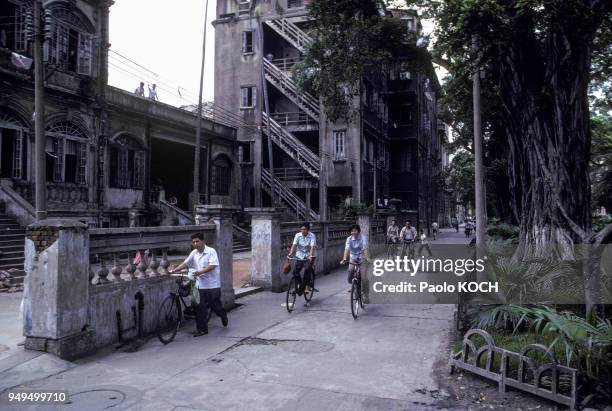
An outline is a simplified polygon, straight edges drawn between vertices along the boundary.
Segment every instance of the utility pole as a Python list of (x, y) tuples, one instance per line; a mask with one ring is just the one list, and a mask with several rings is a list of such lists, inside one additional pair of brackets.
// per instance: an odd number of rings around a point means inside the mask
[[(193, 198), (193, 202), (192, 206), (195, 212), (195, 207), (200, 201), (200, 179), (201, 149), (201, 133), (202, 111), (203, 88), (206, 50), (206, 32), (207, 28), (208, 0), (206, 0), (205, 3), (204, 31), (203, 35), (202, 50), (202, 57), (200, 79), (199, 97), (198, 99), (196, 133), (195, 143), (194, 166)], [(208, 178), (207, 186), (210, 184), (210, 178)]]
[(33, 2), (33, 32), (34, 48), (33, 52), (34, 64), (35, 102), (35, 111), (34, 115), (35, 127), (35, 193), (36, 219), (40, 221), (47, 218), (46, 192), (46, 172), (44, 114), (45, 99), (44, 92), (44, 79), (43, 42), (43, 33), (41, 29), (41, 10), (42, 6), (39, 0)]
[[(475, 73), (473, 75), (473, 111), (474, 145), (475, 169), (475, 203), (476, 225), (476, 244), (477, 258), (483, 258), (484, 254), (486, 223), (486, 215), (484, 191), (484, 177), (483, 154), (483, 141), (481, 123), (480, 77), (480, 68), (476, 67)], [(474, 37), (472, 46), (475, 53), (478, 51), (477, 37)]]

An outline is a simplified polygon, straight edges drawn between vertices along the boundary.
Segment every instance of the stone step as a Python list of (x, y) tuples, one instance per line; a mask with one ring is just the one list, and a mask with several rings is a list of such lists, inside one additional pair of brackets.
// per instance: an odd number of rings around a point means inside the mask
[(12, 258), (0, 258), (0, 270), (8, 270), (12, 268), (14, 268), (23, 269), (24, 263), (24, 258), (22, 257), (16, 257)]
[(23, 284), (25, 279), (25, 271), (21, 270), (17, 270), (15, 271), (11, 271), (10, 274), (11, 275), (10, 280), (11, 285), (15, 286), (18, 285)]
[(0, 237), (3, 235), (14, 234), (18, 234), (24, 236), (25, 236), (25, 230), (19, 227), (17, 228), (0, 228)]

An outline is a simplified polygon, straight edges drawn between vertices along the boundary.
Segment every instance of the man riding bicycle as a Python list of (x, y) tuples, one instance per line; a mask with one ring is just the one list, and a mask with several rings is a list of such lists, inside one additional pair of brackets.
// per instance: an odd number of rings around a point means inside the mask
[[(348, 281), (351, 285), (356, 269), (356, 264), (361, 263), (364, 257), (369, 262), (368, 240), (365, 236), (361, 234), (361, 227), (357, 224), (355, 224), (350, 227), (350, 234), (345, 243), (345, 248), (343, 258), (340, 262), (340, 264), (344, 264), (348, 261), (349, 262), (348, 275)], [(367, 294), (369, 287), (367, 276), (361, 276), (364, 292), (364, 296), (367, 300)]]
[[(294, 267), (293, 276), (296, 278), (298, 295), (302, 295), (305, 290), (310, 293), (311, 276), (314, 268), (314, 263), (316, 256), (316, 238), (314, 233), (310, 232), (310, 224), (307, 222), (303, 222), (300, 227), (300, 232), (295, 235), (291, 248), (287, 257), (290, 258), (295, 254), (298, 259)], [(300, 273), (306, 264), (304, 275), (303, 282)]]
[(409, 254), (413, 255), (413, 244), (416, 238), (417, 233), (415, 228), (411, 226), (411, 222), (407, 221), (402, 229), (400, 233), (400, 237), (403, 243), (402, 251), (401, 253), (401, 257), (405, 256), (406, 250), (408, 247)]
[(390, 225), (388, 226), (387, 233), (387, 243), (393, 243), (395, 244), (398, 240), (400, 232), (399, 228), (396, 224), (396, 220), (392, 218)]

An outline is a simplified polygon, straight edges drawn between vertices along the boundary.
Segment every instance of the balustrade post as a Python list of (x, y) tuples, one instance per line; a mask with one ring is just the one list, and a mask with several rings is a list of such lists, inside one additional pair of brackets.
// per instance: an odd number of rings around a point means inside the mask
[(135, 278), (134, 274), (136, 270), (136, 266), (133, 264), (133, 260), (131, 256), (133, 254), (130, 252), (128, 252), (128, 260), (127, 264), (125, 268), (126, 273), (124, 278), (128, 281), (134, 280)]
[(149, 277), (153, 277), (161, 275), (159, 274), (158, 268), (160, 267), (160, 263), (157, 259), (157, 253), (155, 249), (151, 249), (150, 251), (151, 255), (150, 254), (151, 261), (149, 265)]
[(229, 308), (233, 307), (235, 298), (233, 283), (233, 226), (232, 215), (242, 210), (237, 206), (213, 205), (200, 205), (196, 207), (196, 213), (200, 218), (201, 221), (206, 221), (209, 216), (216, 227), (216, 240), (213, 247), (216, 251), (219, 259), (221, 290), (221, 300), (225, 308)]
[[(357, 223), (361, 229), (361, 235), (366, 237), (368, 241), (368, 246), (370, 254), (370, 257), (372, 257), (372, 253), (374, 249), (373, 238), (374, 231), (371, 228), (372, 217), (368, 214), (364, 213), (358, 215)], [(366, 287), (368, 287), (373, 281), (371, 273), (372, 270), (369, 270), (367, 265), (362, 265), (361, 273), (365, 281), (362, 282), (362, 290)], [(364, 303), (369, 303), (369, 290), (363, 293)]]
[(113, 253), (113, 265), (110, 272), (111, 273), (110, 280), (112, 282), (118, 282), (122, 281), (121, 277), (120, 276), (123, 270), (122, 269), (119, 262), (119, 256), (117, 253)]
[(162, 259), (160, 264), (161, 268), (160, 270), (160, 274), (165, 275), (169, 274), (168, 272), (168, 268), (170, 264), (167, 254), (167, 248), (163, 248), (165, 249), (162, 249)]
[(146, 269), (147, 267), (145, 261), (145, 255), (144, 250), (138, 250), (138, 252), (140, 256), (140, 260), (139, 262), (136, 266), (135, 277), (138, 279), (142, 279), (147, 277), (146, 274)]
[(106, 265), (105, 256), (101, 254), (100, 259), (100, 269), (98, 273), (98, 280), (97, 284), (103, 284), (111, 282), (108, 280), (109, 271)]
[(89, 235), (87, 225), (73, 220), (55, 219), (39, 221), (27, 227), (25, 242), (25, 286), (23, 298), (23, 333), (26, 338), (25, 348), (30, 350), (45, 351), (69, 360), (85, 355), (91, 351), (94, 346), (91, 331), (84, 331), (88, 322), (89, 287)]
[(282, 292), (285, 283), (284, 279), (281, 275), (281, 267), (283, 258), (281, 251), (280, 219), (283, 208), (271, 207), (273, 208), (248, 208), (244, 210), (252, 215), (251, 234), (252, 260), (252, 266), (251, 283), (256, 286), (260, 286), (275, 292)]

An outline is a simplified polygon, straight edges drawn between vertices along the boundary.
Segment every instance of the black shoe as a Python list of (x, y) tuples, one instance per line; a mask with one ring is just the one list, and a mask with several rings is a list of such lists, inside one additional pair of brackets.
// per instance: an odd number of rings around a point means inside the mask
[(227, 316), (225, 316), (221, 319), (222, 321), (222, 323), (223, 327), (227, 327), (228, 325), (228, 320)]
[(192, 334), (194, 337), (198, 337), (203, 335), (207, 335), (208, 333), (207, 329), (206, 331), (198, 331), (200, 330), (197, 331), (192, 333)]

